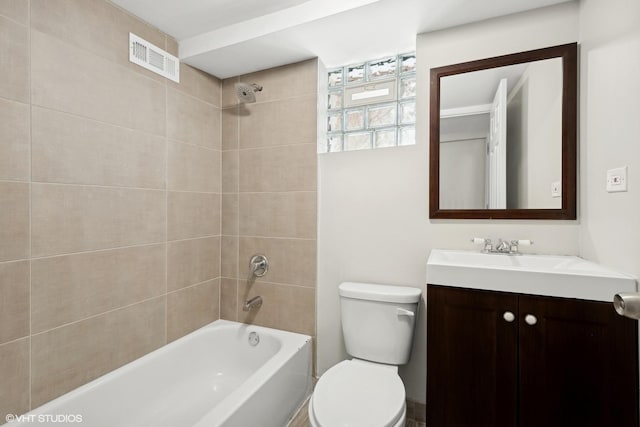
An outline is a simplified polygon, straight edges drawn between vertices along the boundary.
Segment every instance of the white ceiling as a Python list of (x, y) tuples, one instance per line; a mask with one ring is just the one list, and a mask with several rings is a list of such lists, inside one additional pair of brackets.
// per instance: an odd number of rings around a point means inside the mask
[(179, 40), (181, 61), (221, 78), (225, 78), (315, 57), (319, 58), (328, 68), (392, 54), (415, 50), (415, 35), (422, 33), (564, 2), (570, 0), (111, 0), (116, 4)]
[(179, 40), (195, 36), (231, 25), (276, 12), (304, 3), (310, 0), (111, 0), (115, 3), (137, 16), (143, 19)]

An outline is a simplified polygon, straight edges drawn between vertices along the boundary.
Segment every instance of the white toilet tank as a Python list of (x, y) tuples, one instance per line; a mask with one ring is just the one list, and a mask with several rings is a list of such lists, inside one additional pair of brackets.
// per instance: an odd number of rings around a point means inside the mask
[(339, 285), (339, 291), (341, 306), (341, 320), (345, 343), (347, 352), (355, 358), (367, 360), (374, 362), (395, 365), (406, 364), (409, 360), (412, 345), (414, 328), (421, 294), (421, 289), (409, 287), (350, 282), (345, 282)]

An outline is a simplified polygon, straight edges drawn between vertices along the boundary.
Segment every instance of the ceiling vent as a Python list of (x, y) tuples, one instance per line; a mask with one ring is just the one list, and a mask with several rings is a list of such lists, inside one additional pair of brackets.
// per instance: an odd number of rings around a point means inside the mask
[(179, 82), (179, 60), (174, 56), (132, 33), (129, 33), (129, 60), (132, 62), (173, 81)]

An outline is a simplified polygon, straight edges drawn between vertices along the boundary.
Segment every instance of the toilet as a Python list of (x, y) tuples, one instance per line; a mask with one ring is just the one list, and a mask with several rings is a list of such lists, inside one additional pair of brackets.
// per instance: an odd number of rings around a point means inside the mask
[(354, 358), (340, 362), (324, 373), (319, 380), (309, 402), (309, 419), (312, 427), (404, 427), (406, 416), (405, 393), (404, 385), (398, 374), (398, 366), (409, 362), (417, 310), (422, 290), (416, 288), (365, 283), (346, 282), (339, 285), (342, 329), (347, 352)]

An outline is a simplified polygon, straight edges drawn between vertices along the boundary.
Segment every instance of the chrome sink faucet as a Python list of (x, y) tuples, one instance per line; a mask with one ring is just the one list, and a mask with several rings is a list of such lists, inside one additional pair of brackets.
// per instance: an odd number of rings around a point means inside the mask
[(482, 252), (490, 254), (497, 254), (518, 255), (520, 254), (519, 249), (519, 245), (525, 246), (532, 245), (534, 241), (528, 240), (513, 240), (509, 241), (501, 239), (498, 239), (498, 244), (494, 247), (491, 239), (485, 238), (474, 238), (470, 240), (477, 244), (483, 244), (484, 246)]
[[(495, 252), (502, 253), (511, 253), (511, 246), (508, 242), (501, 239), (499, 239), (498, 242), (497, 246), (495, 248)], [(517, 252), (517, 243), (515, 246)]]

